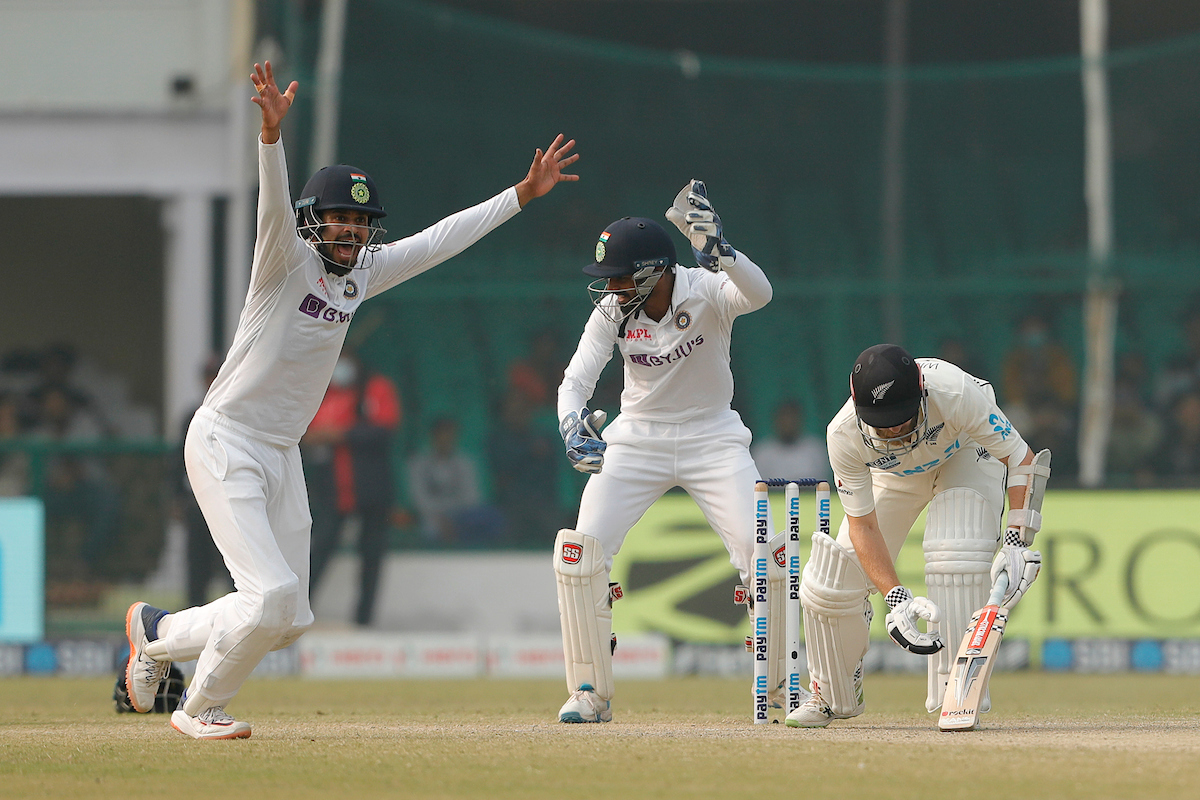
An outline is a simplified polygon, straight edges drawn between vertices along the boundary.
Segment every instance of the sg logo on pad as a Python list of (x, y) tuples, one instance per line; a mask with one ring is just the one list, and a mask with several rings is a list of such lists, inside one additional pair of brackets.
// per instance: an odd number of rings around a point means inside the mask
[(564, 563), (571, 564), (576, 564), (580, 562), (582, 557), (582, 546), (572, 543), (564, 543), (562, 550), (562, 559)]

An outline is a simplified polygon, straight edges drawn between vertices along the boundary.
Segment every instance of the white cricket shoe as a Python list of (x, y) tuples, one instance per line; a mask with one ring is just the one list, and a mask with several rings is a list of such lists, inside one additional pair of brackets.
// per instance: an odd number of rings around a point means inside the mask
[(570, 697), (559, 712), (559, 721), (563, 723), (586, 723), (609, 722), (612, 718), (611, 705), (610, 701), (602, 700), (596, 693), (591, 684), (583, 683)]
[(170, 661), (157, 661), (146, 655), (144, 651), (147, 644), (157, 639), (157, 624), (168, 612), (153, 607), (144, 602), (136, 602), (127, 610), (126, 629), (130, 652), (126, 670), (126, 686), (132, 707), (139, 713), (153, 711), (158, 688), (170, 669)]
[(192, 717), (183, 710), (183, 703), (181, 699), (180, 707), (172, 713), (171, 726), (182, 733), (196, 739), (204, 740), (213, 739), (230, 739), (249, 738), (251, 734), (251, 727), (249, 723), (237, 720), (225, 712), (223, 707), (215, 706), (204, 710), (198, 716)]
[(860, 715), (865, 707), (861, 701), (853, 714), (834, 714), (820, 695), (819, 688), (814, 683), (812, 693), (808, 700), (786, 716), (785, 722), (787, 726), (792, 727), (814, 728), (825, 727), (834, 719), (848, 719)]

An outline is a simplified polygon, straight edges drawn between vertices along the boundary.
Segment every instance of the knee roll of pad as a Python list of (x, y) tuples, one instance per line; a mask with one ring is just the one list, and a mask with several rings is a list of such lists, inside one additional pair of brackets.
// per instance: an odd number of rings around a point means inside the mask
[(928, 672), (929, 683), (926, 707), (931, 712), (940, 706), (951, 666), (961, 639), (974, 613), (985, 604), (990, 591), (990, 573), (999, 538), (999, 509), (995, 509), (975, 490), (956, 487), (937, 494), (929, 505), (923, 547), (925, 558), (925, 574), (928, 597), (941, 610), (941, 621), (936, 625), (946, 646), (930, 658)]
[(568, 691), (574, 692), (583, 683), (591, 684), (600, 698), (610, 701), (614, 693), (612, 670), (612, 617), (610, 591), (604, 552), (598, 539), (572, 530), (559, 530), (554, 549), (554, 558)]
[(801, 585), (801, 601), (804, 619), (806, 651), (811, 679), (833, 714), (850, 716), (859, 713), (863, 707), (861, 661), (869, 646), (870, 608), (866, 578), (861, 568), (846, 549), (825, 534), (813, 534), (810, 558), (804, 569)]

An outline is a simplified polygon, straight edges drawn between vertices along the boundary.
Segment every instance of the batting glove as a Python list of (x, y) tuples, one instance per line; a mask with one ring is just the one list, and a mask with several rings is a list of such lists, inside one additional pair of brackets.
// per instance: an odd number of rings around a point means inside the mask
[(722, 222), (708, 199), (704, 181), (692, 179), (677, 195), (671, 207), (664, 214), (688, 239), (698, 264), (715, 273), (731, 264), (735, 256), (735, 251), (724, 238)]
[(887, 630), (890, 637), (902, 648), (919, 655), (931, 655), (943, 649), (944, 643), (937, 631), (923, 632), (918, 628), (917, 620), (922, 619), (930, 623), (937, 623), (940, 619), (940, 612), (936, 605), (924, 597), (914, 597), (908, 589), (902, 586), (896, 586), (889, 591), (885, 597), (885, 602), (891, 610), (885, 620)]
[(603, 440), (599, 432), (607, 417), (606, 412), (599, 410), (591, 413), (585, 406), (579, 413), (569, 412), (560, 423), (560, 433), (564, 441), (567, 456), (575, 470), (589, 474), (601, 473), (607, 443)]
[(1000, 604), (1010, 610), (1015, 607), (1039, 574), (1041, 565), (1041, 551), (1032, 550), (1020, 542), (1020, 532), (1011, 528), (1005, 537), (1005, 543), (997, 555), (991, 570), (991, 578), (994, 585), (1000, 574), (1007, 573), (1009, 578), (1008, 589)]

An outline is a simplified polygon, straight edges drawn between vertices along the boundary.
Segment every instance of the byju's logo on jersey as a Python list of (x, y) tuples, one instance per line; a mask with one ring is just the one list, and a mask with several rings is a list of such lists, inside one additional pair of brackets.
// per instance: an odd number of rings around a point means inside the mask
[(302, 313), (316, 319), (330, 322), (341, 323), (348, 322), (353, 318), (353, 313), (340, 311), (328, 305), (325, 301), (309, 293), (301, 303), (298, 310)]
[(582, 546), (574, 543), (564, 543), (562, 549), (562, 561), (567, 564), (578, 564), (582, 558)]

